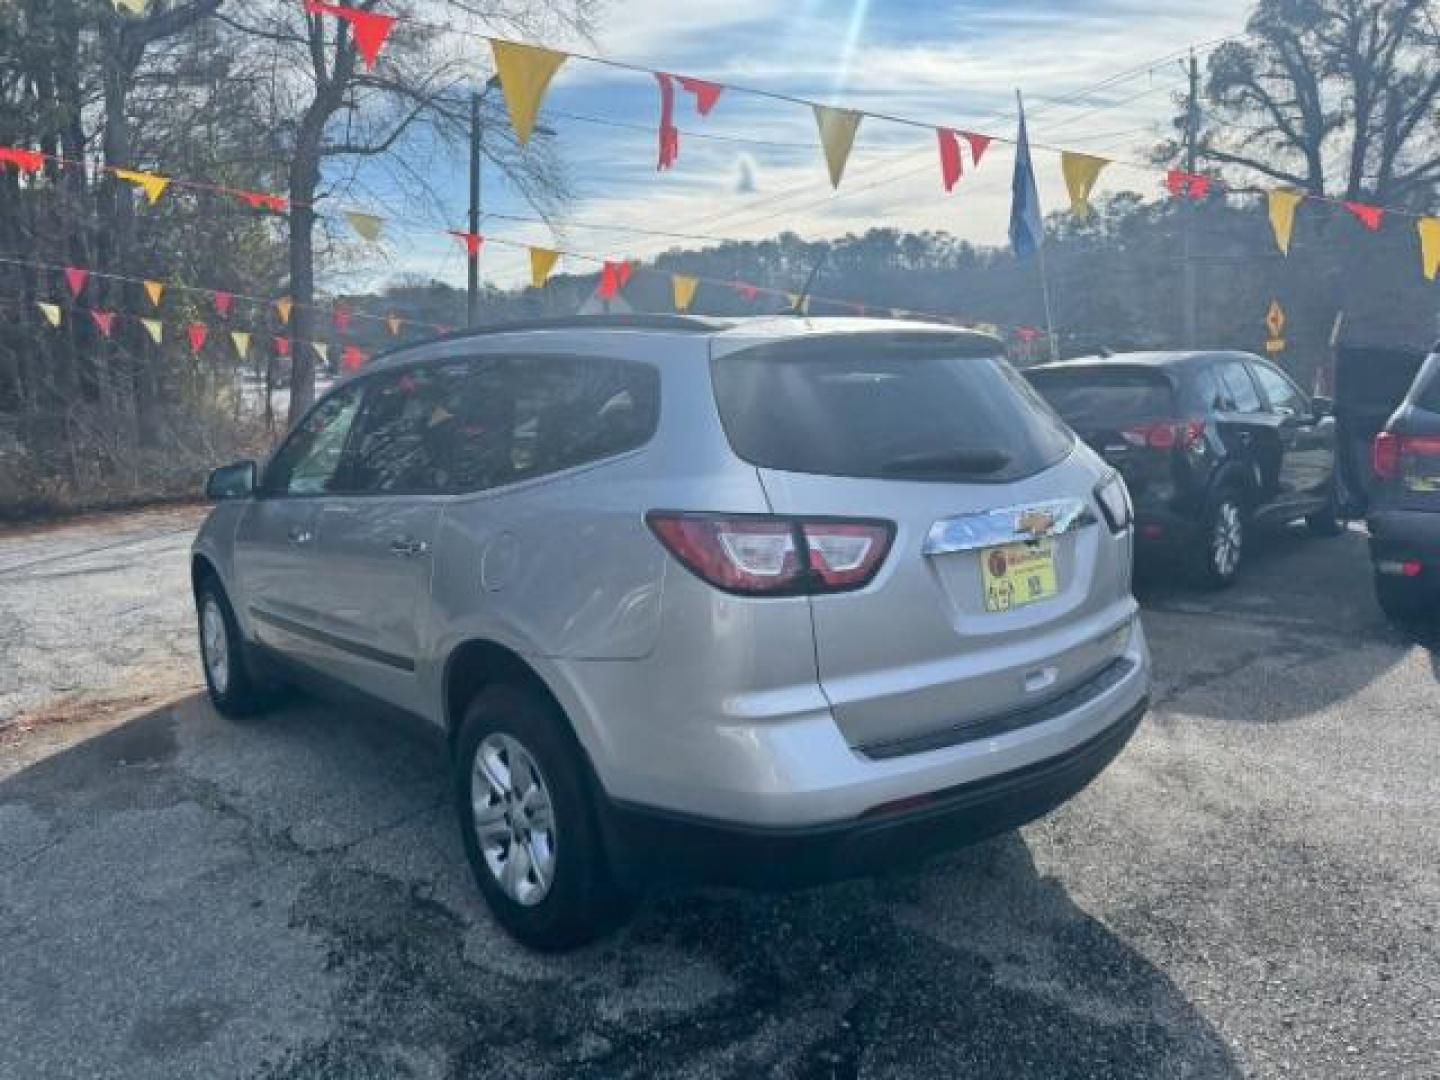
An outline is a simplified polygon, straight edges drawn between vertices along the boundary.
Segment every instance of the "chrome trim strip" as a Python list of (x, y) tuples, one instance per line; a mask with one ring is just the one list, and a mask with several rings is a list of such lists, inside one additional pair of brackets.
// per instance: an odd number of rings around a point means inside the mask
[[(935, 522), (930, 529), (922, 550), (926, 556), (969, 551), (1060, 536), (1097, 520), (1085, 499), (1068, 498), (1021, 505), (953, 517)], [(1026, 518), (1048, 518), (1049, 525), (1040, 529), (1021, 527)]]

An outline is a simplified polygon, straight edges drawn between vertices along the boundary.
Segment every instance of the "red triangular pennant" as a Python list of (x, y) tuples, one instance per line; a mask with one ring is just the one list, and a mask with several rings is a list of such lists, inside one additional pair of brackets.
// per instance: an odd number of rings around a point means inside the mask
[(378, 55), (396, 20), (393, 16), (323, 3), (318, 0), (306, 0), (305, 9), (308, 14), (317, 15), (328, 14), (348, 21), (351, 25), (356, 47), (365, 60), (368, 69), (373, 69)]
[(337, 331), (342, 334), (347, 331), (352, 318), (352, 314), (348, 308), (342, 305), (336, 305), (333, 309), (332, 316), (333, 322)]
[(188, 337), (193, 354), (198, 356), (205, 343), (208, 333), (208, 328), (204, 323), (193, 322), (188, 325)]
[(291, 341), (289, 337), (283, 336), (276, 336), (274, 339), (274, 350), (277, 355), (281, 357), (288, 357), (291, 353)]
[(343, 348), (340, 363), (343, 370), (352, 371), (357, 369), (363, 365), (365, 356), (361, 349), (354, 345), (350, 345)]
[(44, 156), (41, 152), (14, 147), (0, 146), (0, 164), (12, 164), (20, 171), (33, 173), (39, 171), (44, 161)]
[(1179, 169), (1172, 169), (1167, 172), (1165, 183), (1168, 190), (1176, 197), (1188, 197), (1194, 199), (1204, 199), (1208, 194), (1211, 180), (1203, 175), (1190, 173)]
[(450, 234), (458, 239), (464, 244), (469, 258), (473, 259), (478, 256), (485, 238), (479, 234), (462, 231), (450, 230)]
[(753, 301), (757, 299), (759, 292), (759, 287), (740, 281), (733, 282), (733, 287), (738, 294), (748, 301)]
[(107, 339), (111, 337), (116, 313), (112, 311), (92, 310), (91, 315), (102, 335)]
[(228, 318), (233, 305), (233, 294), (227, 291), (216, 291), (213, 295), (213, 301), (216, 311), (223, 317)]
[(677, 80), (681, 88), (695, 97), (696, 111), (702, 117), (707, 116), (716, 104), (724, 88), (722, 85), (690, 77), (678, 76)]
[(1345, 201), (1343, 205), (1362, 223), (1367, 230), (1374, 232), (1380, 229), (1385, 212), (1382, 207), (1351, 201)]
[(970, 148), (973, 164), (978, 168), (984, 153), (993, 140), (990, 136), (971, 132), (961, 132), (960, 134), (965, 138)]
[(84, 288), (89, 275), (89, 270), (77, 267), (65, 267), (64, 274), (67, 284), (74, 297), (78, 299)]
[(237, 190), (232, 193), (252, 208), (257, 210), (265, 209), (279, 213), (285, 211), (288, 207), (288, 199), (284, 196), (260, 192)]
[(622, 289), (627, 285), (634, 271), (634, 266), (630, 262), (627, 261), (616, 264), (619, 284)]
[(659, 147), (657, 171), (663, 171), (672, 167), (678, 158), (679, 148), (679, 132), (673, 121), (674, 105), (674, 87), (672, 77), (668, 74), (656, 72), (655, 77), (660, 87), (661, 111), (659, 126)]
[(963, 164), (957, 135), (955, 131), (944, 128), (938, 128), (937, 133), (942, 172), (942, 182), (947, 193), (951, 192), (963, 174)]

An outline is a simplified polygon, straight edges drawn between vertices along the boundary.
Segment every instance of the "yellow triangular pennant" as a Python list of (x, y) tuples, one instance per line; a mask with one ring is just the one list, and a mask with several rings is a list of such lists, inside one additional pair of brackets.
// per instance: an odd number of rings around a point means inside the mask
[(251, 336), (250, 332), (240, 331), (231, 331), (230, 335), (238, 356), (243, 360), (247, 357), (250, 346)]
[(532, 271), (532, 286), (537, 289), (543, 288), (559, 257), (558, 251), (536, 247), (531, 247), (529, 251)]
[(528, 143), (541, 102), (551, 80), (567, 58), (567, 54), (539, 47), (491, 39), (494, 61), (511, 120), (518, 140), (523, 145)]
[(141, 318), (140, 322), (155, 344), (161, 344), (163, 337), (163, 325), (161, 321), (157, 319), (147, 318)]
[(1111, 162), (1107, 159), (1065, 150), (1062, 154), (1061, 166), (1071, 201), (1073, 214), (1083, 221), (1090, 216), (1089, 195), (1101, 171)]
[(356, 211), (344, 211), (346, 219), (359, 235), (368, 242), (378, 242), (385, 219), (372, 214)]
[(60, 325), (62, 314), (61, 308), (56, 304), (44, 302), (37, 302), (37, 305), (50, 326), (57, 327)]
[(1277, 246), (1284, 254), (1288, 255), (1296, 210), (1299, 204), (1304, 198), (1304, 193), (1291, 189), (1273, 189), (1268, 194), (1268, 213)]
[(112, 171), (117, 178), (130, 183), (143, 190), (150, 205), (155, 204), (163, 194), (171, 182), (170, 178), (153, 173), (143, 172), (120, 168), (116, 168)]
[(148, 279), (143, 282), (144, 290), (152, 305), (156, 307), (160, 305), (165, 288), (162, 282)]
[(117, 11), (125, 11), (132, 15), (138, 16), (143, 15), (147, 4), (149, 0), (113, 0), (113, 5)]
[(672, 289), (675, 309), (679, 312), (687, 312), (690, 308), (698, 289), (699, 281), (696, 277), (676, 274), (672, 276)]
[(814, 110), (820, 137), (833, 187), (839, 187), (863, 114), (850, 110), (815, 105)]
[(1423, 217), (1416, 223), (1420, 238), (1422, 258), (1422, 271), (1427, 279), (1433, 281), (1440, 272), (1440, 217)]
[(283, 297), (276, 300), (274, 304), (282, 324), (288, 325), (293, 305), (293, 301), (288, 297)]
[(387, 327), (391, 336), (399, 336), (403, 325), (403, 320), (398, 316), (391, 314), (386, 318)]
[(323, 363), (328, 361), (328, 344), (321, 342), (312, 342), (312, 347)]

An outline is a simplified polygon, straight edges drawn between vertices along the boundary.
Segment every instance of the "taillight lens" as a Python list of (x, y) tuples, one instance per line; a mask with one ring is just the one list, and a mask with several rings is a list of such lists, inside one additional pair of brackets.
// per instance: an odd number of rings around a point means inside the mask
[(1418, 458), (1440, 458), (1440, 436), (1408, 436), (1383, 431), (1375, 439), (1372, 445), (1372, 469), (1377, 477), (1384, 480), (1396, 480), (1404, 474), (1406, 461)]
[(1182, 420), (1161, 420), (1125, 429), (1124, 434), (1130, 443), (1158, 450), (1171, 450), (1178, 446), (1183, 449), (1190, 449), (1202, 441), (1205, 430), (1205, 421), (1202, 417)]
[(863, 587), (872, 579), (888, 553), (895, 529), (888, 522), (652, 511), (646, 521), (665, 547), (686, 567), (708, 583), (727, 592), (756, 596), (796, 595), (846, 591)]

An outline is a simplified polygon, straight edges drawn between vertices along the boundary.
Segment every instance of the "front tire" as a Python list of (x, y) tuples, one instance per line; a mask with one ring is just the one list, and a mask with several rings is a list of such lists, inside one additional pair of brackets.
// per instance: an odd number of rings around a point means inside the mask
[(246, 645), (225, 592), (214, 575), (205, 578), (197, 589), (196, 599), (202, 667), (210, 701), (218, 712), (232, 718), (253, 714), (265, 705), (262, 688), (256, 678)]
[(1217, 590), (1231, 586), (1239, 575), (1247, 547), (1249, 524), (1242, 499), (1234, 488), (1223, 488), (1214, 495), (1204, 517), (1201, 535), (1195, 551), (1196, 576), (1202, 587)]
[(559, 709), (545, 696), (528, 688), (501, 684), (483, 688), (466, 709), (454, 757), (454, 798), (465, 850), (478, 886), (497, 921), (520, 942), (538, 951), (561, 951), (589, 943), (610, 929), (621, 913), (620, 895), (612, 883), (594, 813), (589, 779), (580, 748)]

